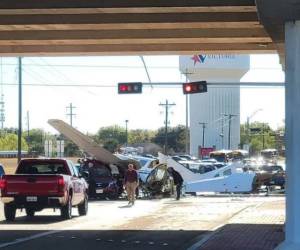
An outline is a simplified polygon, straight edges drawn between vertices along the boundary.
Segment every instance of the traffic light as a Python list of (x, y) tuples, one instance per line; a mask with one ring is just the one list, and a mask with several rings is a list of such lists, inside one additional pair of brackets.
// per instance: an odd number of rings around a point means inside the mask
[(195, 82), (185, 83), (183, 85), (183, 93), (185, 94), (189, 94), (200, 93), (207, 92), (207, 85), (206, 81), (197, 81), (199, 82)]
[(133, 82), (129, 83), (118, 83), (118, 93), (121, 94), (133, 94), (142, 93), (142, 83), (140, 82)]

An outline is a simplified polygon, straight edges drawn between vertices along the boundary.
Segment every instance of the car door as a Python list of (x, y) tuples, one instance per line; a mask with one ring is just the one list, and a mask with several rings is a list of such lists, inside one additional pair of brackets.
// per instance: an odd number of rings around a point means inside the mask
[(70, 162), (68, 162), (69, 165), (72, 172), (72, 176), (71, 179), (73, 183), (73, 205), (76, 205), (80, 203), (83, 199), (83, 187), (82, 182), (79, 177), (79, 174), (75, 166)]

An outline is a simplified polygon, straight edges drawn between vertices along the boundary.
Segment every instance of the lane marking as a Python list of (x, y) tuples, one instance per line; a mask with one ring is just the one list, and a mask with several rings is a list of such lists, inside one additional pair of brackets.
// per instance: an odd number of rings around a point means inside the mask
[(60, 232), (61, 232), (60, 230), (56, 230), (54, 231), (49, 231), (41, 233), (26, 237), (22, 238), (16, 239), (14, 241), (1, 244), (0, 243), (0, 248), (4, 248), (5, 247), (14, 245), (19, 244), (23, 242), (29, 241), (32, 240), (46, 236)]

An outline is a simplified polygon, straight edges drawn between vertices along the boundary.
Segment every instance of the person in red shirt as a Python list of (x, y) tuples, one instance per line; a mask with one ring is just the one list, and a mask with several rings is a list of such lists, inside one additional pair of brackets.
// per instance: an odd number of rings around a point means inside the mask
[(128, 170), (126, 171), (124, 181), (125, 187), (127, 194), (129, 203), (128, 204), (134, 205), (135, 199), (135, 195), (136, 189), (138, 185), (138, 174), (136, 170), (134, 169), (134, 165), (130, 163), (128, 166)]

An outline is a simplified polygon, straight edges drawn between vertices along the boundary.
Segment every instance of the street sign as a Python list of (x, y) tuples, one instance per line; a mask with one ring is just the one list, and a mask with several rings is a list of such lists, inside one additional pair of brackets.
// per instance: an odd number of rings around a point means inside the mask
[(262, 128), (257, 127), (255, 128), (250, 128), (250, 132), (253, 133), (260, 133), (262, 130)]
[(203, 159), (204, 158), (209, 158), (209, 154), (215, 150), (215, 148), (211, 147), (207, 147), (207, 148), (199, 146), (199, 151), (198, 153), (199, 157)]
[(132, 82), (128, 83), (118, 83), (118, 93), (121, 94), (135, 94), (142, 93), (142, 83), (140, 82)]

